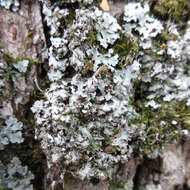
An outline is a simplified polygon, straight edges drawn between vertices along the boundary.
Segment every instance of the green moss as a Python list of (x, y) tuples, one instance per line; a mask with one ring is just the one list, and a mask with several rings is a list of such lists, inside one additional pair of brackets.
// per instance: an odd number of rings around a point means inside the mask
[(94, 66), (92, 62), (93, 61), (90, 61), (86, 60), (84, 68), (82, 71), (82, 75), (84, 76), (89, 75), (87, 74), (91, 71), (93, 71), (93, 66)]
[(70, 12), (68, 16), (66, 16), (66, 19), (64, 16), (64, 21), (66, 25), (72, 24), (76, 17), (76, 14), (74, 9), (70, 9)]
[(138, 48), (138, 44), (132, 37), (126, 36), (122, 34), (121, 36), (116, 42), (114, 46), (114, 52), (118, 54), (120, 58), (121, 57), (126, 56), (132, 51), (136, 51), (140, 48)]
[(0, 185), (0, 190), (11, 190), (9, 188), (5, 187)]
[(119, 66), (122, 67), (126, 66), (127, 65), (132, 63), (134, 56), (135, 58), (136, 53), (139, 49), (138, 43), (130, 36), (127, 36), (123, 34), (121, 34), (121, 36), (116, 42), (113, 47), (115, 55), (116, 54), (118, 54), (119, 58)]
[[(34, 64), (39, 64), (41, 63), (39, 59), (32, 59), (25, 57), (16, 57), (16, 58), (11, 55), (12, 54), (7, 53), (3, 53), (2, 56), (3, 62), (4, 60), (7, 64), (7, 68), (4, 71), (4, 77), (8, 79), (11, 83), (16, 79), (17, 81), (17, 74), (20, 72), (12, 65), (14, 64), (18, 62), (18, 61), (27, 60), (29, 61), (29, 64), (27, 70), (30, 70), (31, 65)], [(12, 91), (10, 87), (9, 89), (12, 94)], [(27, 75), (27, 72), (26, 73)]]
[(109, 189), (110, 190), (117, 190), (125, 188), (124, 187), (124, 183), (122, 182), (118, 182), (116, 183), (111, 183)]
[(9, 53), (3, 53), (3, 55), (2, 56), (4, 61), (7, 61), (5, 62), (12, 64), (10, 63), (15, 63), (22, 60), (28, 60), (29, 61), (29, 65), (36, 64), (41, 64), (41, 62), (38, 58), (34, 59), (28, 58), (29, 57), (19, 56), (15, 57), (11, 54)]
[(117, 147), (116, 146), (108, 145), (110, 146), (106, 146), (104, 150), (106, 153), (111, 154), (117, 154)]
[(88, 42), (91, 42), (89, 43), (95, 45), (98, 44), (97, 36), (97, 32), (94, 28), (94, 30), (89, 31), (87, 39)]
[(179, 36), (175, 35), (176, 34), (170, 33), (170, 34), (166, 32), (163, 32), (157, 36), (154, 41), (155, 46), (159, 49), (163, 49), (167, 47), (166, 46), (167, 41), (172, 40), (179, 40)]
[[(141, 111), (141, 122), (145, 124), (146, 126), (146, 141), (141, 144), (139, 144), (140, 149), (139, 147), (140, 155), (148, 154), (158, 148), (160, 149), (164, 144), (172, 142), (173, 140), (177, 140), (180, 136), (180, 131), (183, 129), (190, 129), (190, 122), (189, 118), (190, 114), (190, 108), (185, 106), (185, 102), (161, 102), (162, 106), (156, 110), (151, 109), (144, 106), (143, 107)], [(176, 121), (177, 123), (176, 125), (172, 125), (172, 121)], [(165, 122), (165, 125), (161, 125), (161, 121)]]
[(154, 0), (153, 3), (153, 13), (164, 19), (169, 17), (170, 18), (175, 20), (176, 21), (187, 20), (189, 18), (189, 14), (190, 6), (189, 0)]
[(126, 181), (128, 182), (121, 182), (123, 181), (117, 182), (111, 182), (108, 189), (111, 190), (132, 190), (133, 188), (133, 182), (130, 180)]
[(101, 4), (102, 0), (95, 0), (94, 2), (99, 4), (100, 2)]
[[(3, 49), (3, 46), (1, 42), (0, 43), (0, 49)], [(0, 37), (1, 37), (1, 36), (0, 35)]]
[(29, 31), (27, 35), (25, 37), (23, 43), (24, 48), (23, 53), (25, 53), (27, 46), (27, 42), (29, 38), (33, 35), (33, 31)]

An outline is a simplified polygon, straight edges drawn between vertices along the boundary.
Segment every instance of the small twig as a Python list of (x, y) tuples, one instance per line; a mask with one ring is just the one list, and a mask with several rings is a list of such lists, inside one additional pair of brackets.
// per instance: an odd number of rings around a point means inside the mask
[(35, 75), (34, 81), (36, 86), (39, 91), (44, 92), (39, 86), (38, 81), (36, 76)]

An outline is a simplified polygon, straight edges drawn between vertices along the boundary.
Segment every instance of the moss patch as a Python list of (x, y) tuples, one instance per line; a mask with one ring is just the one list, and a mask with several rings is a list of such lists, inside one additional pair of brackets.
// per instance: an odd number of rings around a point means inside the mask
[(163, 19), (167, 19), (170, 18), (178, 22), (179, 21), (188, 20), (190, 16), (189, 15), (190, 8), (190, 4), (189, 0), (153, 0), (152, 3), (152, 10), (155, 15), (158, 16)]
[(116, 41), (114, 47), (113, 45), (114, 53), (119, 55), (119, 66), (122, 67), (126, 66), (127, 65), (132, 63), (133, 59), (134, 58), (136, 54), (139, 49), (138, 43), (137, 42), (133, 37), (125, 35), (126, 34), (121, 34), (121, 37)]
[[(190, 114), (190, 108), (185, 105), (185, 102), (162, 102), (161, 104), (162, 106), (156, 110), (151, 109), (144, 106), (143, 107), (141, 111), (141, 122), (145, 124), (146, 126), (146, 138), (145, 142), (140, 143), (139, 146), (139, 150), (140, 154), (148, 154), (158, 148), (160, 149), (164, 144), (169, 143), (173, 141), (178, 139), (180, 137), (181, 133), (180, 131), (183, 129), (190, 129), (190, 122), (189, 118)], [(177, 123), (175, 125), (171, 122), (174, 121)]]
[(133, 188), (133, 182), (129, 180), (126, 182), (121, 182), (123, 181), (118, 182), (114, 182), (110, 183), (109, 188), (107, 189), (112, 190), (132, 190)]

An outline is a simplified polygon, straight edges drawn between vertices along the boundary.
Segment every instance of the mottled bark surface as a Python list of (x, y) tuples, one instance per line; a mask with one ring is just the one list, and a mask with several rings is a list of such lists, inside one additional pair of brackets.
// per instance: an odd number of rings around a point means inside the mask
[(40, 58), (43, 48), (45, 48), (45, 44), (46, 44), (43, 27), (41, 15), (41, 10), (38, 1), (22, 1), (21, 6), (18, 12), (12, 12), (1, 7), (0, 8), (0, 26), (1, 24), (0, 33), (0, 43), (3, 48), (4, 51), (11, 54), (14, 57), (27, 57), (33, 59)]

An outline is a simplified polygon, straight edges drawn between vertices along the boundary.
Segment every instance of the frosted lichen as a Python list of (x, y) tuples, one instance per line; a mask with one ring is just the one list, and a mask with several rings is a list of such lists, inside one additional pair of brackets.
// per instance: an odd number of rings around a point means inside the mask
[(5, 81), (6, 79), (4, 77), (4, 70), (6, 69), (6, 65), (2, 62), (0, 62), (0, 88), (4, 87), (5, 85)]
[[(93, 0), (61, 0), (63, 1), (59, 1), (59, 3), (84, 3), (86, 6), (86, 4), (90, 4), (93, 3)], [(52, 1), (50, 0), (38, 0), (41, 2), (46, 3), (47, 1), (50, 2)]]
[[(119, 24), (116, 19), (108, 13), (102, 12), (95, 6), (76, 8), (76, 9), (65, 6), (64, 2), (58, 1), (50, 3), (43, 1), (43, 13), (50, 32), (49, 63), (49, 69), (48, 76), (50, 80), (50, 87), (45, 90), (44, 98), (35, 102), (31, 109), (35, 116), (36, 121), (35, 136), (41, 142), (41, 146), (47, 158), (49, 171), (55, 166), (60, 166), (56, 177), (62, 180), (65, 172), (70, 172), (73, 176), (83, 179), (97, 178), (103, 180), (111, 178), (113, 173), (118, 167), (118, 163), (126, 163), (134, 152), (142, 152), (148, 154), (154, 150), (152, 157), (159, 154), (160, 145), (171, 140), (181, 133), (180, 111), (177, 106), (182, 101), (189, 105), (190, 88), (188, 63), (189, 29), (187, 28), (184, 36), (178, 33), (176, 26), (175, 34), (178, 38), (164, 38), (161, 33), (166, 28), (166, 36), (172, 34), (169, 20), (163, 27), (161, 21), (151, 16), (148, 4), (131, 2), (126, 5), (124, 15)], [(180, 48), (175, 44), (181, 44)], [(56, 185), (52, 181), (52, 186)]]
[(22, 122), (18, 122), (16, 118), (11, 117), (5, 121), (5, 125), (2, 125), (0, 129), (0, 150), (3, 150), (5, 145), (8, 145), (10, 143), (21, 143), (25, 140), (22, 137), (22, 133), (21, 131), (23, 126)]
[(27, 69), (29, 62), (28, 60), (20, 60), (22, 61), (18, 61), (18, 62), (13, 64), (14, 68), (18, 69), (19, 72), (24, 73), (28, 70)]
[[(46, 100), (36, 101), (31, 110), (35, 113), (36, 123), (42, 127), (38, 129), (36, 128), (36, 137), (41, 140), (43, 150), (49, 149), (50, 153), (48, 153), (50, 161), (53, 156), (56, 161), (61, 159), (63, 164), (68, 166), (75, 163), (80, 164), (75, 168), (80, 170), (71, 173), (82, 178), (95, 176), (104, 179), (108, 176), (100, 170), (109, 168), (119, 161), (123, 162), (127, 161), (132, 151), (131, 147), (127, 145), (133, 137), (140, 135), (138, 132), (138, 127), (129, 123), (130, 119), (138, 118), (138, 116), (131, 104), (130, 96), (131, 98), (133, 90), (132, 79), (138, 76), (139, 68), (132, 65), (125, 70), (112, 72), (111, 70), (101, 74), (94, 81), (93, 77), (88, 79), (84, 78), (77, 74), (70, 80), (66, 80), (59, 84), (52, 83), (49, 89), (46, 91), (45, 96)], [(51, 120), (51, 126), (49, 123)]]
[(0, 173), (0, 185), (3, 187), (5, 187), (16, 190), (33, 190), (33, 186), (30, 181), (34, 179), (34, 175), (29, 171), (27, 166), (23, 166), (22, 167), (21, 162), (17, 157), (13, 157), (13, 158), (9, 164), (5, 167), (0, 160), (0, 166), (2, 173)]
[(114, 51), (113, 53), (113, 49), (110, 48), (108, 52), (109, 53), (103, 54), (99, 53), (98, 50), (96, 50), (92, 58), (93, 62), (94, 60), (94, 64), (93, 68), (95, 72), (99, 67), (101, 65), (105, 65), (112, 70), (113, 70), (116, 65), (118, 64), (118, 60), (119, 56), (117, 54), (113, 55)]
[[(105, 13), (94, 7), (87, 9), (83, 8), (75, 10), (75, 16), (68, 28), (65, 22), (65, 29), (54, 21), (54, 15), (45, 11), (47, 23), (50, 27), (51, 39), (51, 46), (49, 49), (49, 61), (50, 71), (48, 75), (51, 81), (50, 88), (46, 90), (44, 95), (45, 99), (36, 101), (31, 109), (35, 113), (36, 123), (41, 126), (35, 129), (36, 138), (40, 140), (42, 148), (46, 154), (50, 166), (60, 162), (65, 170), (82, 179), (96, 177), (103, 180), (111, 177), (112, 172), (117, 168), (117, 163), (122, 162), (127, 162), (131, 155), (133, 149), (129, 144), (133, 138), (141, 138), (143, 135), (144, 127), (143, 123), (140, 128), (136, 125), (129, 121), (140, 118), (133, 105), (134, 86), (133, 81), (139, 78), (140, 65), (138, 60), (132, 61), (132, 63), (121, 70), (118, 66), (119, 56), (113, 49), (108, 47), (113, 46), (122, 32), (122, 27), (118, 24), (116, 19), (108, 13)], [(59, 9), (58, 15), (55, 19), (59, 20), (59, 13), (62, 12), (62, 19), (67, 18), (73, 12), (69, 9), (66, 15), (65, 9)], [(50, 9), (55, 11), (55, 7), (51, 5)]]
[(18, 0), (0, 0), (0, 6), (2, 6), (6, 8), (6, 9), (10, 9), (15, 12), (19, 10), (20, 5), (20, 1)]
[(158, 20), (154, 18), (149, 16), (149, 5), (145, 3), (143, 7), (141, 3), (131, 2), (125, 6), (125, 8), (123, 20), (126, 22), (125, 27), (128, 32), (138, 32), (138, 33), (140, 36), (140, 45), (143, 49), (147, 49), (151, 48), (152, 44), (152, 42), (151, 38), (153, 38), (157, 36), (163, 29), (163, 28), (162, 24)]
[(112, 16), (109, 13), (105, 12), (102, 15), (101, 11), (98, 11), (97, 8), (95, 13), (98, 17), (98, 19), (96, 23), (95, 27), (98, 32), (97, 36), (97, 40), (101, 43), (99, 44), (105, 48), (107, 48), (109, 44), (114, 44), (114, 43), (120, 36), (119, 32), (121, 29), (121, 28), (117, 22), (117, 20)]
[(176, 40), (169, 40), (167, 43), (167, 52), (169, 56), (170, 54), (171, 58), (173, 58), (179, 61), (179, 60), (183, 60), (189, 58), (190, 56), (189, 49), (190, 51), (190, 42), (189, 44), (190, 38), (190, 29), (189, 25), (190, 21), (188, 21), (186, 31), (185, 29), (185, 34), (183, 36), (178, 33), (173, 33), (173, 31), (170, 32), (174, 35), (175, 35)]
[(146, 72), (144, 76), (143, 75), (143, 80), (146, 81), (152, 82), (152, 84), (149, 88), (149, 91), (154, 93), (154, 97), (149, 94), (149, 99), (151, 99), (151, 102), (156, 96), (157, 100), (159, 97), (163, 97), (163, 101), (169, 102), (173, 100), (179, 101), (186, 100), (187, 100), (190, 94), (189, 87), (190, 87), (189, 80), (189, 74), (188, 59), (189, 55), (184, 50), (189, 48), (188, 35), (189, 28), (187, 28), (184, 37), (183, 36), (179, 36), (179, 40), (175, 41), (169, 40), (167, 44), (167, 53), (170, 58), (172, 58), (172, 60), (167, 62), (157, 62), (153, 60), (152, 59), (149, 55), (145, 55), (143, 59), (142, 57), (143, 62), (146, 61), (145, 67), (149, 67), (150, 71)]
[(149, 183), (147, 186), (146, 184), (145, 190), (163, 190), (162, 186), (160, 185), (156, 185), (152, 184), (150, 185)]

